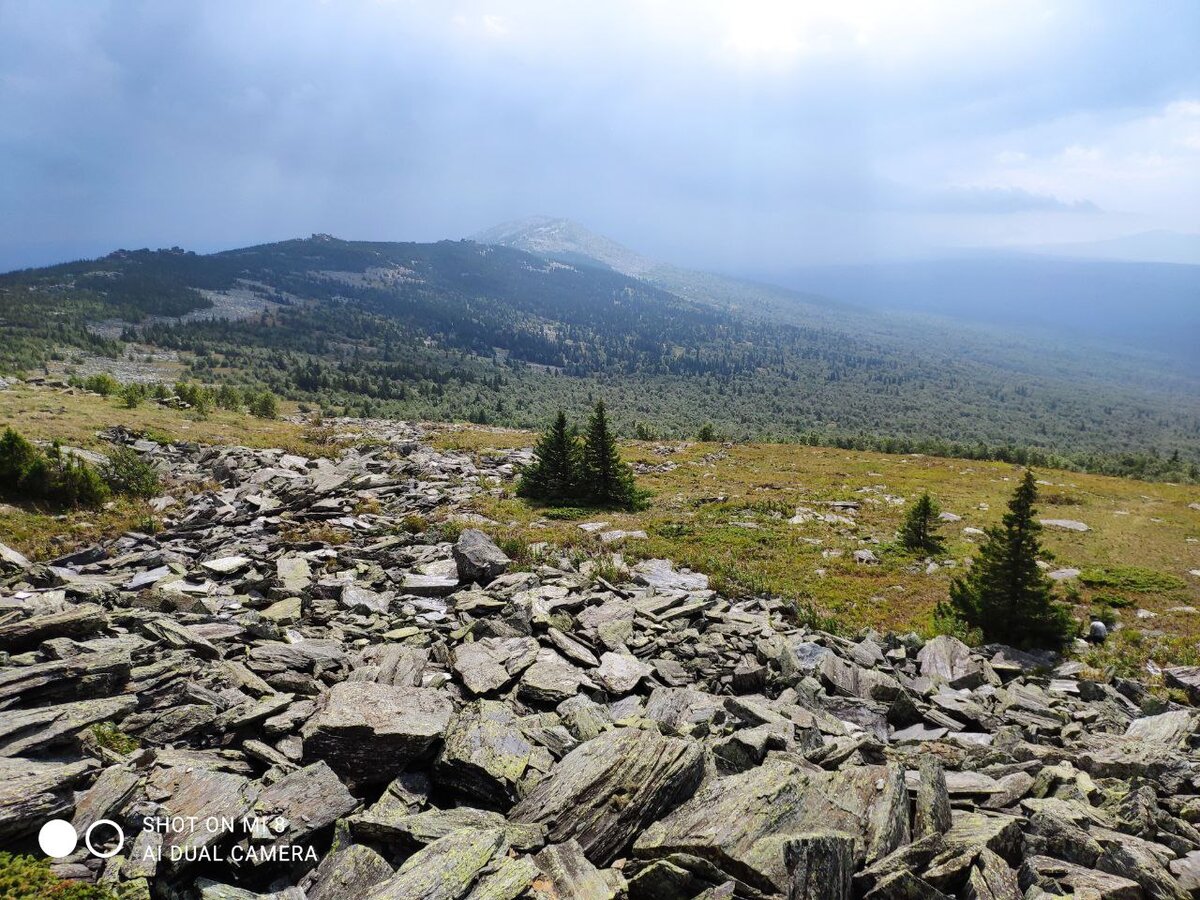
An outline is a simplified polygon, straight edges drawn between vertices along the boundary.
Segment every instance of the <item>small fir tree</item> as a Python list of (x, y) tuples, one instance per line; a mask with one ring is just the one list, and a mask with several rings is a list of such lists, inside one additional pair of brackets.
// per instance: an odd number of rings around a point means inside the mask
[(944, 553), (944, 541), (938, 533), (940, 526), (939, 514), (941, 509), (926, 491), (909, 510), (899, 533), (900, 542), (905, 549), (915, 553), (923, 553), (931, 555)]
[(589, 501), (597, 505), (634, 509), (639, 505), (639, 496), (631, 468), (621, 459), (614, 436), (609, 426), (603, 401), (598, 401), (589, 420), (584, 437), (580, 471), (582, 492)]
[(978, 557), (968, 574), (952, 582), (949, 604), (939, 604), (937, 615), (943, 619), (958, 619), (979, 632), (984, 640), (1031, 648), (1059, 648), (1068, 641), (1074, 628), (1069, 609), (1054, 599), (1052, 583), (1036, 565), (1041, 552), (1039, 537), (1041, 526), (1034, 517), (1037, 488), (1032, 472), (1027, 470), (1012, 498), (1000, 525), (988, 529)]
[(546, 501), (560, 501), (574, 498), (578, 492), (578, 478), (580, 463), (580, 452), (577, 436), (568, 425), (565, 413), (560, 410), (553, 424), (539, 439), (534, 451), (535, 461), (522, 474), (517, 491), (519, 496)]

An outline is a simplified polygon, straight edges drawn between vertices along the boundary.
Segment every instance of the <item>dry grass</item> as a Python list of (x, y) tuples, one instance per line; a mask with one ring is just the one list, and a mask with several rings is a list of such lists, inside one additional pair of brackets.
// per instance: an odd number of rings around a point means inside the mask
[[(215, 409), (202, 420), (190, 412), (161, 407), (149, 400), (130, 410), (118, 398), (103, 398), (86, 392), (39, 389), (18, 385), (15, 389), (0, 391), (0, 428), (11, 425), (30, 439), (57, 440), (74, 446), (103, 448), (95, 432), (110, 425), (122, 425), (137, 431), (148, 432), (158, 440), (190, 440), (215, 444), (236, 444), (258, 448), (276, 447), (307, 456), (335, 456), (341, 445), (323, 440), (314, 440), (315, 434), (309, 427), (285, 421), (259, 419), (247, 414)], [(280, 415), (296, 413), (295, 404), (280, 402)]]
[[(998, 522), (1021, 471), (1009, 464), (859, 452), (794, 445), (673, 444), (680, 452), (664, 455), (653, 453), (654, 443), (627, 442), (622, 449), (630, 461), (679, 464), (673, 471), (639, 476), (639, 485), (655, 494), (649, 510), (636, 513), (602, 513), (563, 522), (514, 497), (482, 500), (475, 510), (500, 522), (504, 536), (527, 542), (546, 541), (577, 550), (600, 551), (598, 540), (577, 529), (587, 519), (609, 521), (612, 528), (647, 530), (651, 539), (629, 543), (623, 548), (627, 559), (663, 556), (712, 575), (716, 586), (728, 592), (764, 591), (814, 606), (819, 613), (834, 616), (846, 629), (930, 630), (933, 605), (947, 596), (950, 580), (976, 551), (979, 538), (962, 533), (966, 527), (984, 528)], [(1043, 541), (1056, 566), (1082, 568), (1133, 565), (1183, 579), (1179, 590), (1129, 592), (1124, 607), (1102, 609), (1124, 625), (1122, 638), (1111, 646), (1123, 668), (1129, 668), (1127, 656), (1191, 663), (1200, 633), (1200, 615), (1180, 607), (1200, 607), (1200, 579), (1188, 573), (1200, 567), (1200, 512), (1187, 507), (1200, 498), (1197, 488), (1045, 470), (1036, 473), (1045, 482), (1039, 517), (1083, 520), (1092, 530), (1083, 534), (1046, 528)], [(926, 575), (924, 563), (903, 553), (892, 543), (907, 506), (890, 504), (884, 496), (914, 498), (925, 490), (962, 520), (943, 526), (949, 557), (958, 564)], [(815, 522), (788, 524), (796, 506), (826, 512), (825, 501), (856, 500), (862, 504), (852, 527)], [(475, 450), (532, 443), (532, 434), (517, 441), (512, 433), (470, 435), (460, 430), (437, 439)], [(1101, 608), (1093, 601), (1116, 592), (1075, 583), (1073, 600), (1080, 619)], [(869, 548), (883, 561), (878, 565), (856, 565), (851, 554), (858, 548)], [(1101, 653), (1093, 664), (1114, 662)], [(842, 555), (825, 558), (823, 551), (840, 551)]]
[[(944, 510), (963, 517), (943, 527), (949, 553), (959, 566), (977, 550), (977, 539), (962, 533), (965, 527), (983, 528), (998, 521), (1020, 471), (1008, 464), (848, 451), (799, 445), (738, 445), (626, 442), (622, 450), (629, 460), (654, 465), (673, 461), (675, 470), (639, 476), (639, 485), (654, 494), (650, 508), (638, 513), (583, 513), (575, 519), (554, 518), (511, 495), (478, 500), (474, 510), (502, 524), (493, 531), (513, 547), (544, 541), (590, 556), (602, 553), (598, 539), (577, 529), (579, 521), (607, 520), (613, 528), (647, 530), (651, 538), (623, 547), (627, 559), (663, 556), (712, 575), (714, 585), (728, 592), (763, 591), (808, 603), (850, 629), (929, 630), (932, 607), (946, 596), (954, 567), (926, 575), (923, 565), (890, 545), (906, 507), (889, 504), (884, 495), (911, 499), (928, 489)], [(1178, 590), (1132, 592), (1078, 585), (1074, 598), (1079, 616), (1101, 611), (1122, 624), (1121, 636), (1088, 663), (1130, 670), (1149, 657), (1161, 663), (1193, 661), (1200, 632), (1200, 615), (1180, 607), (1200, 608), (1200, 579), (1189, 572), (1200, 567), (1200, 512), (1187, 506), (1200, 499), (1198, 488), (1044, 470), (1040, 516), (1081, 520), (1092, 527), (1086, 534), (1047, 529), (1043, 538), (1057, 565), (1082, 568), (1130, 565), (1183, 579)], [(148, 406), (129, 411), (97, 397), (20, 389), (0, 393), (0, 427), (10, 422), (30, 436), (89, 446), (100, 425), (118, 423), (173, 438), (287, 448), (307, 455), (336, 453), (298, 425), (217, 411), (206, 421), (194, 421), (182, 412)], [(75, 513), (63, 518), (25, 513), (0, 515), (0, 540), (39, 556), (131, 526), (145, 511), (140, 506), (121, 503), (102, 513)], [(462, 425), (430, 425), (433, 445), (473, 453), (532, 444), (530, 432)], [(852, 528), (813, 522), (793, 526), (787, 521), (798, 505), (823, 512), (831, 500), (856, 500), (863, 504)], [(882, 559), (881, 565), (855, 565), (852, 550), (870, 547)], [(295, 539), (323, 538), (318, 529), (298, 528)], [(842, 551), (826, 559), (822, 551)]]

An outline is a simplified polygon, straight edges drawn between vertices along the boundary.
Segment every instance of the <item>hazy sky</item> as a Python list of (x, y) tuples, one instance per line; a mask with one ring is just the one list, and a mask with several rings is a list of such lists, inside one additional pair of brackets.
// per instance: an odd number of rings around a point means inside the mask
[(535, 212), (571, 217), (651, 255), (683, 264), (750, 268), (928, 252), (930, 248), (1087, 240), (1153, 229), (1200, 231), (1200, 2), (1071, 0), (878, 0), (874, 2), (567, 2), (238, 2), (0, 0), (0, 269), (106, 252), (115, 247), (180, 245), (205, 251), (327, 231), (346, 238), (418, 241), (460, 236)]

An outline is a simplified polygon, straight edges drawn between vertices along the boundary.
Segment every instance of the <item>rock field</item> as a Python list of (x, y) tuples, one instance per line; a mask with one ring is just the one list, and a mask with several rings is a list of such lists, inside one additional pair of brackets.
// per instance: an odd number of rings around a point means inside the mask
[[(157, 462), (176, 496), (154, 500), (165, 520), (157, 535), (130, 533), (43, 565), (0, 545), (0, 848), (37, 854), (37, 831), (50, 817), (71, 820), (82, 843), (53, 867), (60, 876), (102, 883), (122, 898), (456, 900), (750, 898), (912, 900), (1013, 900), (1065, 894), (1088, 900), (1170, 900), (1200, 893), (1200, 758), (1195, 749), (1198, 713), (1131, 680), (1089, 681), (1080, 665), (994, 646), (971, 650), (954, 639), (870, 634), (851, 640), (794, 626), (780, 598), (724, 599), (702, 576), (657, 559), (635, 564), (614, 584), (548, 549), (536, 569), (521, 572), (463, 509), (472, 496), (505, 488), (529, 450), (479, 456), (433, 450), (415, 425), (339, 420), (335, 425), (373, 437), (331, 461), (235, 447), (161, 446), (115, 430), (108, 435)], [(120, 850), (104, 859), (83, 847), (82, 835), (102, 819), (124, 832)], [(1172, 669), (1163, 674), (1175, 697), (1200, 699), (1200, 670)], [(452, 544), (413, 524), (457, 520), (464, 529)], [(117, 829), (103, 822), (91, 830), (96, 850), (116, 850)]]

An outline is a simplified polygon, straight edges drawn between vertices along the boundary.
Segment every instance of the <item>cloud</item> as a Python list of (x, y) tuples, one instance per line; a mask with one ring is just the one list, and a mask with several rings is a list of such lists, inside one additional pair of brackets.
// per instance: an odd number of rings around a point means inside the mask
[(851, 258), (958, 242), (1009, 241), (1018, 228), (1037, 240), (1084, 240), (1128, 227), (1173, 227), (1194, 211), (1199, 81), (1188, 36), (1200, 29), (1200, 4), (1167, 0), (1149, 11), (1106, 0), (1014, 0), (809, 3), (699, 0), (583, 5), (518, 0), (424, 4), (405, 2), (226, 2), (180, 3), (0, 2), (0, 266), (47, 261), (47, 249), (180, 244), (205, 249), (324, 231), (361, 238), (426, 240), (459, 235), (534, 212), (571, 216), (651, 253), (685, 264), (759, 264), (810, 252)]

